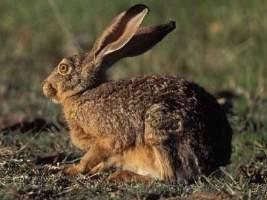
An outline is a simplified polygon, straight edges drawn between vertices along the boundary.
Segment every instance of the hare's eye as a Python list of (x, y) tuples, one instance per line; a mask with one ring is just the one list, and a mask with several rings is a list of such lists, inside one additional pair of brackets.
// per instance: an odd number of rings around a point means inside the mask
[(58, 72), (63, 75), (69, 74), (71, 71), (71, 67), (69, 65), (65, 64), (60, 64), (58, 68)]

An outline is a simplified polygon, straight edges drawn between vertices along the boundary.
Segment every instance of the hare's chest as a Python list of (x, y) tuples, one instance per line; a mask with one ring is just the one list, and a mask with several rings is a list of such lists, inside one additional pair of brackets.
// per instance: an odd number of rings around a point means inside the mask
[(80, 149), (85, 151), (89, 149), (90, 147), (90, 146), (94, 140), (92, 136), (91, 135), (86, 133), (81, 126), (78, 125), (78, 123), (72, 123), (74, 122), (70, 123), (70, 137), (73, 144)]

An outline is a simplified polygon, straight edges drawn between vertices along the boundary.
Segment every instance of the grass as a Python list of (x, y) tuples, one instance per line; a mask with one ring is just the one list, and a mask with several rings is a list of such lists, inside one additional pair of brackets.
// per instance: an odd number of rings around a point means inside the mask
[[(0, 133), (0, 199), (76, 199), (95, 198), (102, 199), (113, 198), (140, 199), (179, 198), (193, 198), (215, 194), (217, 198), (248, 199), (264, 199), (267, 195), (267, 127), (266, 123), (267, 117), (267, 59), (267, 2), (260, 0), (219, 0), (215, 1), (209, 0), (199, 1), (193, 0), (181, 1), (171, 0), (166, 3), (155, 1), (117, 0), (116, 3), (106, 0), (93, 2), (81, 0), (69, 1), (60, 0), (54, 1), (30, 1), (0, 0), (0, 8), (0, 128), (21, 121), (42, 118), (55, 123), (61, 118), (60, 108), (47, 100), (42, 94), (41, 83), (57, 63), (65, 56), (72, 54), (76, 44), (81, 45), (84, 50), (88, 50), (97, 36), (117, 13), (133, 4), (143, 2), (151, 8), (151, 12), (144, 22), (145, 25), (154, 24), (175, 20), (177, 24), (177, 29), (152, 50), (141, 56), (123, 60), (115, 65), (109, 72), (110, 78), (115, 79), (126, 78), (142, 74), (156, 73), (161, 74), (174, 74), (195, 81), (214, 94), (225, 89), (240, 96), (233, 101), (233, 115), (228, 115), (234, 130), (232, 163), (221, 171), (221, 177), (204, 177), (191, 186), (172, 186), (157, 182), (148, 185), (132, 184), (112, 184), (104, 182), (107, 174), (95, 177), (81, 175), (74, 178), (63, 176), (59, 170), (65, 165), (76, 160), (81, 153), (72, 146), (67, 132), (64, 128), (59, 132), (51, 130), (26, 131), (12, 130), (5, 134)], [(51, 155), (55, 156), (54, 160), (44, 160)]]

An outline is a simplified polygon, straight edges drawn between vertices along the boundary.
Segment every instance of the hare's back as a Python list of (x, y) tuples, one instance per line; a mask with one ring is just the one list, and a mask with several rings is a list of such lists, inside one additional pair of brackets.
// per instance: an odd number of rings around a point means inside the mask
[(206, 108), (210, 111), (213, 109), (217, 110), (220, 109), (216, 99), (201, 87), (194, 83), (181, 78), (179, 78), (172, 76), (167, 76), (152, 75), (148, 76), (137, 77), (127, 80), (111, 81), (103, 83), (97, 87), (88, 91), (89, 94), (85, 94), (84, 98), (97, 101), (97, 104), (101, 104), (106, 107), (107, 106), (111, 108), (115, 106), (124, 106), (138, 110), (145, 110), (154, 104), (163, 103), (167, 104), (175, 109), (183, 109), (187, 111), (203, 112)]
[(112, 81), (107, 82), (102, 84), (94, 89), (90, 93), (87, 97), (98, 100), (98, 102), (102, 102), (109, 103), (113, 105), (120, 105), (120, 103), (130, 106), (138, 107), (141, 106), (145, 109), (156, 103), (165, 103), (173, 106), (177, 106), (187, 110), (197, 109), (201, 107), (203, 109), (212, 107), (210, 108), (218, 109), (219, 106), (215, 98), (207, 92), (201, 87), (194, 83), (186, 80), (182, 78), (171, 76), (149, 75), (151, 76), (145, 76), (132, 78), (128, 80)]
[(113, 81), (104, 83), (92, 90), (88, 91), (90, 94), (84, 96), (94, 101), (94, 109), (104, 109), (106, 114), (110, 113), (113, 114), (118, 114), (118, 117), (131, 117), (133, 114), (135, 119), (142, 120), (147, 110), (149, 110), (154, 104), (163, 104), (169, 108), (170, 112), (179, 114), (182, 119), (188, 124), (192, 122), (191, 126), (212, 123), (215, 125), (225, 123), (224, 114), (220, 106), (212, 95), (207, 92), (201, 87), (194, 83), (181, 78), (179, 78), (172, 76), (167, 76), (152, 75), (148, 76), (138, 77), (127, 80)]

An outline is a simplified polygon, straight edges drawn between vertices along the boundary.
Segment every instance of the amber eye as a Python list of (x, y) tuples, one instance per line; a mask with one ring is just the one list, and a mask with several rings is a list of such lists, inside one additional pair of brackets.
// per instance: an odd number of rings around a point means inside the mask
[(58, 68), (58, 72), (63, 75), (69, 74), (71, 70), (71, 67), (69, 65), (65, 64), (60, 64)]

